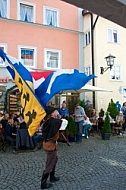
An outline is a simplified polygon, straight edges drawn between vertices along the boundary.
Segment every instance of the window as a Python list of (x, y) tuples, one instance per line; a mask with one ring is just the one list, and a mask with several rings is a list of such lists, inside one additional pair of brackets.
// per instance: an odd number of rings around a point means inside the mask
[(87, 76), (90, 75), (90, 66), (85, 66), (84, 68), (84, 72)]
[(45, 55), (44, 56), (45, 60), (44, 64), (45, 62), (45, 68), (48, 69), (60, 69), (61, 67), (61, 52), (57, 50), (53, 50), (45, 49), (44, 53)]
[(113, 66), (111, 71), (110, 72), (110, 76), (112, 80), (121, 80), (121, 67), (119, 66)]
[(57, 9), (53, 9), (48, 7), (44, 7), (44, 12), (43, 10), (44, 14), (44, 24), (47, 25), (57, 27), (59, 26), (59, 11)]
[(117, 30), (109, 28), (108, 31), (108, 42), (115, 43), (119, 43), (119, 35)]
[(28, 2), (28, 3), (22, 1), (22, 2), (19, 3), (19, 7), (17, 8), (19, 8), (18, 13), (19, 11), (18, 19), (25, 22), (35, 22), (35, 17), (34, 19), (35, 13), (35, 5), (31, 3)]
[(90, 45), (90, 32), (89, 30), (86, 34), (85, 32), (85, 45), (86, 47), (89, 43)]
[(20, 56), (19, 60), (21, 60), (21, 63), (27, 67), (35, 67), (36, 57), (36, 49), (35, 48), (27, 47), (29, 48), (25, 47), (19, 47), (19, 58)]
[(9, 12), (10, 3), (9, 5), (10, 0), (0, 0), (0, 17), (7, 18), (8, 18)]
[[(6, 45), (0, 44), (0, 48), (6, 53)], [(0, 66), (4, 66), (5, 65), (2, 58), (0, 56)]]

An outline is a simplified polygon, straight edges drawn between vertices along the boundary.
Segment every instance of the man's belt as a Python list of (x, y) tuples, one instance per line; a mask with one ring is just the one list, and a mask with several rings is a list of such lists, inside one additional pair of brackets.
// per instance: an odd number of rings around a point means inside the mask
[(55, 140), (50, 140), (52, 139), (44, 141), (46, 142), (50, 142), (56, 144), (58, 142)]

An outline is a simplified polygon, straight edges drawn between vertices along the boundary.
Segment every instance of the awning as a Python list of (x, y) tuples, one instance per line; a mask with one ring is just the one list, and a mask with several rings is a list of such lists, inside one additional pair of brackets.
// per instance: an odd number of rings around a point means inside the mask
[(5, 92), (6, 90), (6, 85), (2, 84), (0, 84), (0, 92)]
[(99, 87), (94, 86), (86, 84), (86, 85), (81, 88), (82, 89), (76, 90), (68, 90), (61, 92), (64, 93), (70, 93), (68, 92), (72, 93), (76, 93), (89, 92), (97, 91), (104, 92), (112, 92), (112, 90), (106, 89)]
[(107, 19), (113, 22), (126, 28), (126, 0), (61, 0), (74, 5), (81, 8), (89, 11)]

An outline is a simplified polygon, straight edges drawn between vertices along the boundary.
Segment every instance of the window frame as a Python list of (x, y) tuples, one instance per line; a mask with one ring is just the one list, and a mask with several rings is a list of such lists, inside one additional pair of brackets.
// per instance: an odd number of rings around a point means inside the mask
[[(36, 4), (30, 2), (24, 1), (18, 1), (17, 8), (17, 19), (23, 22), (28, 23), (35, 23), (36, 13)], [(26, 22), (21, 20), (20, 17), (20, 4), (23, 4), (27, 6), (32, 6), (33, 8), (33, 21), (31, 22)]]
[(10, 14), (10, 0), (7, 0), (7, 11), (6, 15), (8, 16), (4, 17), (0, 17), (3, 18), (8, 18), (9, 20)]
[[(30, 46), (26, 46), (20, 45), (18, 47), (18, 58), (19, 60), (23, 65), (24, 66), (27, 68), (36, 68), (37, 66), (36, 62), (37, 64), (37, 47)], [(33, 62), (33, 66), (24, 65), (21, 60), (21, 49), (33, 49), (34, 51), (34, 57)]]
[[(91, 33), (89, 29), (86, 33), (85, 31), (84, 38), (84, 45), (86, 46), (90, 44), (91, 42)], [(87, 37), (86, 38), (86, 36), (87, 36)]]
[[(60, 23), (59, 22), (60, 19), (59, 18), (60, 12), (59, 14), (60, 10), (59, 9), (46, 6), (43, 6), (43, 24), (47, 26), (54, 27), (59, 27)], [(52, 26), (54, 25), (51, 26), (46, 24), (46, 15), (45, 17), (46, 13), (46, 9), (53, 11), (56, 11), (57, 13), (57, 26)]]
[[(0, 47), (3, 47), (4, 48), (4, 52), (7, 53), (7, 44), (1, 43), (0, 42)], [(0, 61), (0, 67), (6, 67), (5, 63), (3, 62), (2, 64)]]
[[(108, 27), (107, 30), (107, 41), (110, 43), (119, 44), (120, 43), (119, 36), (119, 31), (117, 29), (110, 27)], [(117, 33), (117, 42), (114, 41), (114, 31), (118, 32)], [(109, 30), (111, 30), (111, 32), (112, 40), (109, 39)]]
[[(61, 50), (53, 49), (44, 48), (44, 69), (49, 70), (57, 70), (61, 69), (61, 64), (62, 66), (61, 59), (62, 61), (61, 57), (62, 55)], [(47, 51), (50, 51), (56, 53), (54, 52), (59, 53), (58, 67), (57, 68), (51, 67), (47, 67)]]
[[(88, 77), (91, 73), (91, 69), (90, 65), (86, 65), (85, 67), (84, 65), (84, 72)], [(88, 71), (87, 72), (85, 71), (87, 68)]]
[[(114, 74), (115, 78), (113, 79), (111, 78), (112, 70), (110, 70), (110, 80), (112, 81), (122, 81), (122, 76), (123, 78), (122, 73), (122, 66), (118, 64), (119, 65), (115, 64), (117, 65), (114, 65), (112, 69), (114, 68)], [(120, 69), (120, 79), (118, 80), (116, 77), (116, 70), (115, 72), (116, 67), (119, 67)]]

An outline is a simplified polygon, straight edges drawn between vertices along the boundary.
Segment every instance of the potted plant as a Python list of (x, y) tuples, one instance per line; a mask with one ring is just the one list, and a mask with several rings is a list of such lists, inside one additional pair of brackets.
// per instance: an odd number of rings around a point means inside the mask
[(118, 115), (119, 111), (118, 113), (118, 109), (116, 103), (115, 104), (112, 98), (111, 101), (109, 103), (107, 110), (109, 113), (109, 114), (112, 118), (113, 119), (115, 120), (117, 115)]
[(106, 114), (105, 120), (103, 125), (102, 134), (102, 139), (105, 140), (110, 140), (111, 132), (111, 127), (109, 114), (107, 111)]
[(68, 119), (68, 124), (66, 130), (66, 132), (69, 142), (75, 142), (75, 137), (77, 132), (76, 125), (76, 124), (72, 116), (66, 117), (67, 121)]

